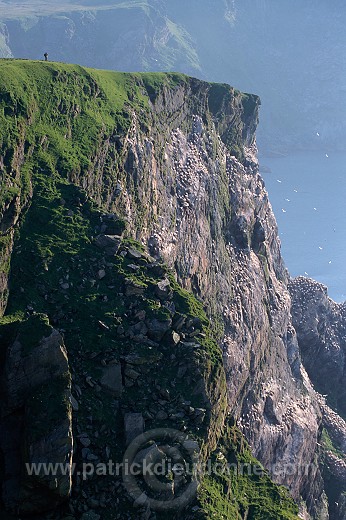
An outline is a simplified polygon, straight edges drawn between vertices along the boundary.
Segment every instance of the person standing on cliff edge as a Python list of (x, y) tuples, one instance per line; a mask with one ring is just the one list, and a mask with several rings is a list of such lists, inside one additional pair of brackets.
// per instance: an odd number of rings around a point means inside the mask
[(45, 61), (48, 61), (48, 54), (46, 51), (44, 54)]

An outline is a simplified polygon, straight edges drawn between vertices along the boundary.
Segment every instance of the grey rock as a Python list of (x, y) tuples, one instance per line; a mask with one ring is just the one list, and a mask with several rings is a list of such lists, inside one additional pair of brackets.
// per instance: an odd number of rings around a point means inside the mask
[(326, 451), (325, 455), (327, 464), (329, 470), (337, 480), (341, 483), (346, 482), (346, 462), (343, 458), (338, 456), (334, 453), (330, 451)]
[(173, 322), (173, 326), (175, 330), (180, 331), (183, 327), (184, 326), (186, 321), (186, 317), (182, 315), (178, 316), (174, 318)]
[(25, 352), (22, 346), (20, 338), (13, 343), (8, 350), (5, 368), (6, 402), (7, 410), (15, 409), (23, 405), (30, 391), (30, 390), (65, 374), (69, 370), (66, 351), (61, 334), (57, 331), (51, 328), (46, 338), (42, 338), (38, 343), (31, 351)]
[(193, 454), (198, 454), (200, 450), (200, 449), (199, 445), (197, 441), (192, 439), (188, 439), (184, 441), (183, 446), (190, 454), (195, 453)]
[(346, 410), (346, 305), (336, 303), (328, 297), (327, 288), (322, 284), (304, 277), (298, 277), (290, 281), (289, 288), (292, 299), (292, 318), (294, 327), (297, 333), (299, 347), (304, 365), (311, 380), (322, 394), (326, 394), (345, 417)]
[(106, 271), (104, 269), (100, 269), (97, 274), (97, 278), (100, 280), (103, 280), (101, 279), (105, 278), (106, 274)]
[(91, 444), (91, 442), (87, 435), (83, 435), (85, 436), (79, 436), (79, 440), (83, 447), (88, 448)]
[(70, 399), (70, 400), (72, 407), (73, 411), (76, 412), (79, 410), (79, 404), (75, 397), (71, 394)]
[(203, 423), (204, 420), (206, 415), (206, 410), (201, 408), (196, 408), (194, 412), (194, 419), (195, 423), (199, 424)]
[(181, 379), (185, 376), (187, 371), (187, 367), (186, 366), (182, 366), (178, 368), (177, 376), (180, 380)]
[[(25, 339), (20, 335), (8, 349), (2, 383), (6, 398), (1, 403), (0, 447), (4, 456), (4, 469), (6, 477), (3, 483), (2, 499), (7, 509), (20, 514), (38, 514), (52, 507), (57, 507), (67, 499), (71, 491), (72, 481), (71, 470), (64, 475), (58, 472), (55, 476), (42, 474), (29, 476), (25, 470), (21, 456), (24, 450), (27, 455), (25, 463), (72, 463), (73, 446), (70, 397), (71, 393), (69, 370), (67, 356), (61, 335), (46, 325), (47, 335), (29, 348), (21, 346)], [(38, 318), (34, 316), (29, 319), (35, 328), (39, 327)], [(25, 433), (21, 436), (17, 434), (22, 428), (25, 420)], [(54, 402), (65, 402), (65, 406), (54, 406)], [(38, 409), (36, 403), (39, 395), (42, 406)], [(61, 385), (62, 380), (67, 383)]]
[(186, 405), (183, 407), (187, 415), (191, 416), (192, 415), (195, 413), (195, 409), (192, 407), (188, 405)]
[[(229, 89), (216, 113), (204, 117), (211, 91), (206, 84), (198, 88), (198, 81), (187, 81), (157, 98), (153, 114), (160, 122), (160, 129), (151, 124), (144, 137), (138, 112), (139, 124), (132, 124), (130, 138), (122, 141), (122, 153), (126, 161), (119, 163), (122, 178), (131, 180), (131, 187), (121, 199), (119, 208), (127, 217), (130, 234), (149, 245), (154, 255), (165, 260), (175, 269), (177, 278), (185, 288), (191, 288), (205, 305), (208, 316), (220, 316), (224, 335), (220, 338), (227, 381), (228, 411), (239, 418), (239, 426), (259, 460), (269, 468), (278, 464), (291, 464), (292, 474), (277, 477), (278, 482), (288, 487), (298, 501), (302, 491), (309, 504), (311, 516), (322, 518), (320, 513), (323, 484), (316, 459), (319, 452), (317, 444), (322, 419), (313, 390), (302, 364), (297, 341), (290, 317), (291, 302), (287, 289), (288, 276), (281, 256), (277, 227), (256, 162), (255, 131), (258, 113), (258, 99), (250, 96), (246, 108), (241, 94)], [(197, 381), (192, 391), (213, 408), (212, 417), (223, 417), (226, 398), (223, 373), (220, 369), (207, 396), (206, 388)], [(333, 356), (329, 359), (322, 343), (324, 322), (320, 319), (320, 326), (314, 336), (321, 348), (323, 362), (342, 358)], [(101, 172), (94, 175), (90, 172), (89, 194), (101, 199), (98, 180)], [(241, 139), (238, 159), (229, 140), (229, 128), (236, 130)], [(177, 332), (195, 334), (195, 323), (180, 329), (174, 322), (173, 327)], [(0, 274), (0, 293), (7, 291), (7, 276)], [(105, 202), (109, 201), (117, 181), (110, 180)], [(179, 348), (174, 351), (188, 360), (192, 350)], [(152, 265), (152, 272), (164, 278), (165, 268)], [(113, 159), (107, 153), (107, 144), (102, 149), (104, 160)], [(309, 475), (302, 475), (300, 469), (306, 465), (310, 466)], [(194, 90), (194, 103), (184, 103)], [(339, 376), (345, 363), (335, 367)], [(173, 112), (174, 124), (166, 122)], [(146, 142), (150, 140), (150, 154), (146, 150)], [(342, 386), (338, 384), (340, 395), (344, 396)], [(0, 298), (1, 310), (7, 306)], [(273, 424), (270, 414), (276, 418), (277, 424)], [(103, 251), (114, 250), (110, 244)], [(162, 150), (162, 134), (166, 145)], [(297, 334), (300, 342), (302, 328)], [(5, 261), (11, 254), (5, 252)], [(327, 325), (326, 332), (334, 329)]]
[(95, 244), (101, 249), (103, 249), (107, 247), (118, 247), (121, 243), (121, 237), (117, 235), (98, 235), (95, 240)]
[(132, 259), (138, 260), (138, 259), (142, 258), (143, 255), (142, 254), (140, 251), (134, 248), (129, 248), (127, 252), (127, 256)]
[(100, 520), (101, 518), (102, 517), (98, 514), (92, 511), (90, 511), (83, 513), (83, 515), (81, 516), (81, 520)]
[(133, 369), (128, 366), (125, 369), (124, 374), (125, 372), (125, 376), (133, 380), (137, 380), (140, 375), (141, 374), (137, 371)]
[(108, 253), (111, 253), (116, 254), (118, 251), (122, 240), (120, 236), (114, 235), (98, 235), (95, 240), (95, 245), (101, 249), (107, 249)]
[(167, 339), (169, 343), (171, 346), (175, 346), (178, 345), (181, 339), (180, 335), (177, 332), (173, 331), (168, 334)]
[(165, 388), (161, 388), (159, 392), (160, 396), (164, 399), (166, 400), (170, 400), (170, 394), (169, 390)]
[(122, 387), (122, 375), (120, 363), (116, 365), (112, 365), (108, 366), (103, 369), (103, 374), (100, 380), (101, 386), (115, 397), (121, 397), (123, 388)]
[(87, 376), (85, 379), (86, 383), (92, 388), (94, 388), (96, 383), (93, 380), (91, 376)]
[(127, 297), (143, 295), (145, 290), (144, 286), (135, 282), (128, 280), (125, 282), (127, 283), (125, 291), (125, 293)]
[(82, 451), (82, 456), (84, 460), (87, 460), (90, 453), (91, 453), (89, 448), (83, 448)]
[(140, 311), (136, 313), (135, 318), (136, 318), (141, 321), (144, 321), (146, 317), (146, 311), (144, 310), (140, 310)]
[(91, 462), (97, 462), (99, 460), (98, 456), (97, 456), (94, 454), (90, 452), (89, 452), (86, 457), (87, 460)]
[(155, 341), (159, 341), (163, 338), (166, 333), (170, 328), (173, 321), (169, 319), (162, 321), (159, 320), (155, 318), (154, 319), (145, 321), (148, 328), (148, 334), (149, 338)]
[(105, 323), (99, 320), (98, 323), (99, 327), (103, 330), (109, 331), (110, 329)]
[(155, 293), (161, 300), (165, 300), (169, 298), (172, 293), (170, 286), (170, 283), (168, 279), (164, 279), (157, 283), (155, 287)]
[(133, 264), (129, 264), (128, 267), (129, 268), (133, 270), (134, 271), (138, 271), (140, 268), (140, 266)]
[(126, 413), (124, 419), (125, 435), (126, 441), (126, 445), (128, 445), (138, 436), (143, 433), (144, 429), (144, 421), (143, 417), (141, 413)]
[(168, 419), (168, 414), (162, 410), (160, 410), (156, 415), (156, 419), (160, 421)]
[(134, 507), (139, 508), (143, 507), (144, 505), (148, 503), (148, 496), (147, 494), (143, 492), (134, 502)]

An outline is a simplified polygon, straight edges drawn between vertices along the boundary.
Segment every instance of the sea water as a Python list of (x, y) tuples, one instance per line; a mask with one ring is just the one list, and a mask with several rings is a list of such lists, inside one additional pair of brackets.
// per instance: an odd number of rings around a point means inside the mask
[(304, 275), (316, 279), (328, 287), (329, 296), (338, 302), (346, 300), (346, 156), (344, 152), (330, 152), (326, 150), (319, 152), (302, 152), (276, 158), (260, 157), (260, 168), (278, 224), (284, 260), (291, 276)]

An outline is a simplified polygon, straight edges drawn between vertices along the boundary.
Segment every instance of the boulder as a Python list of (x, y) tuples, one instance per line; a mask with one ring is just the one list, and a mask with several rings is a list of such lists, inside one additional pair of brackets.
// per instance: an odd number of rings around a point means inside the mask
[(164, 301), (168, 299), (172, 294), (172, 290), (171, 289), (169, 280), (166, 278), (156, 284), (155, 289), (155, 293), (160, 299)]
[(43, 315), (33, 315), (24, 323), (20, 330), (17, 338), (7, 351), (6, 361), (4, 373), (5, 396), (5, 405), (8, 411), (14, 410), (24, 405), (31, 390), (43, 384), (61, 376), (68, 372), (68, 366), (67, 355), (61, 334), (50, 326)]
[(125, 377), (127, 377), (133, 380), (137, 380), (140, 375), (140, 373), (132, 368), (133, 367), (127, 366), (125, 369)]
[(170, 328), (172, 324), (172, 320), (171, 319), (167, 319), (163, 321), (162, 321), (155, 318), (151, 320), (147, 320), (146, 324), (148, 328), (148, 335), (151, 339), (155, 341), (159, 341), (163, 338), (166, 333)]
[(135, 282), (126, 280), (128, 281), (124, 282), (126, 283), (126, 288), (125, 293), (127, 297), (143, 295), (145, 290), (145, 286)]
[(144, 429), (144, 419), (141, 413), (126, 413), (124, 419), (125, 435), (126, 441), (126, 445), (129, 445), (135, 438), (143, 433)]
[(103, 374), (100, 381), (102, 387), (115, 397), (117, 398), (121, 396), (123, 388), (122, 381), (122, 375), (120, 363), (108, 366), (103, 369)]
[(173, 321), (173, 326), (176, 331), (181, 331), (185, 324), (186, 320), (186, 316), (182, 315), (180, 315), (177, 313)]
[(170, 331), (167, 336), (168, 344), (169, 342), (170, 346), (174, 346), (178, 345), (181, 339), (180, 335), (176, 332), (174, 331)]
[(97, 278), (100, 280), (102, 280), (106, 275), (106, 271), (104, 269), (100, 269), (97, 274)]
[[(16, 514), (38, 514), (61, 505), (70, 496), (72, 481), (71, 467), (73, 447), (72, 426), (71, 379), (66, 352), (61, 335), (49, 325), (47, 318), (43, 315), (33, 315), (20, 325), (17, 338), (7, 350), (3, 376), (1, 383), (4, 390), (4, 398), (1, 403), (0, 448), (4, 456), (3, 465), (2, 500), (7, 510)], [(56, 475), (48, 475), (41, 471), (36, 474), (28, 471), (32, 464), (40, 463), (64, 464), (67, 471), (58, 471)]]
[(76, 412), (79, 410), (79, 404), (75, 397), (71, 394), (70, 396), (70, 400), (72, 407), (73, 411)]
[(105, 250), (106, 255), (113, 255), (117, 253), (120, 247), (121, 243), (122, 240), (120, 236), (116, 235), (107, 235), (101, 234), (96, 237), (95, 242), (96, 246), (101, 249)]
[(165, 411), (161, 410), (156, 414), (156, 419), (160, 421), (168, 419), (168, 415)]
[(143, 257), (142, 253), (140, 251), (134, 248), (129, 248), (127, 252), (127, 256), (132, 259), (137, 260)]

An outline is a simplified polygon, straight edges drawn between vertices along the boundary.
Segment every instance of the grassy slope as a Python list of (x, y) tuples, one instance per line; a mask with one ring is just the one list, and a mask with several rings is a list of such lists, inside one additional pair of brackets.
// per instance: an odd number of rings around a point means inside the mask
[[(119, 338), (116, 331), (120, 320), (126, 330), (130, 323), (127, 310), (130, 302), (123, 297), (125, 277), (143, 285), (145, 293), (137, 308), (161, 319), (168, 314), (153, 295), (153, 287), (158, 278), (144, 259), (139, 264), (139, 269), (134, 272), (130, 265), (133, 261), (118, 255), (105, 263), (103, 252), (97, 249), (92, 240), (100, 222), (100, 212), (80, 189), (67, 181), (67, 174), (73, 170), (84, 171), (90, 163), (90, 157), (96, 152), (99, 139), (115, 130), (125, 134), (129, 120), (127, 114), (134, 109), (143, 117), (149, 109), (148, 95), (165, 84), (173, 86), (187, 79), (179, 75), (134, 75), (88, 70), (72, 65), (18, 61), (0, 62), (0, 148), (6, 162), (0, 179), (2, 202), (18, 193), (24, 203), (28, 198), (33, 182), (33, 197), (17, 232), (12, 264), (11, 292), (7, 311), (1, 322), (0, 335), (8, 341), (15, 336), (17, 326), (23, 323), (29, 309), (47, 314), (52, 323), (65, 331), (65, 339), (75, 379), (82, 386), (86, 373), (97, 380), (101, 370), (93, 355), (111, 355), (116, 359), (133, 352), (147, 356), (148, 352), (141, 346)], [(200, 511), (195, 518), (239, 518), (275, 520), (296, 518), (297, 508), (283, 490), (271, 483), (267, 475), (259, 477), (235, 476), (204, 479), (199, 494)], [(208, 323), (200, 304), (191, 296), (172, 283), (177, 311), (192, 318), (198, 316), (203, 326), (206, 337), (200, 339), (202, 350), (180, 354), (189, 358), (192, 374), (211, 383), (210, 392), (221, 383), (221, 355), (211, 336)], [(143, 387), (126, 389), (123, 405), (128, 407), (135, 401), (137, 410), (145, 412), (148, 401), (147, 388), (154, 388), (158, 381), (164, 389), (175, 375), (164, 361), (170, 349), (163, 341), (157, 354), (162, 361)], [(91, 388), (83, 391), (84, 408), (79, 413), (79, 426), (87, 428), (86, 415), (91, 414), (101, 422), (113, 422), (112, 400), (105, 396), (100, 401)], [(226, 429), (213, 456), (218, 458), (220, 450), (226, 460), (255, 463), (241, 436), (233, 429)], [(3, 189), (5, 177), (10, 175), (15, 159), (16, 146), (21, 139), (25, 140), (26, 158), (17, 181), (7, 191)], [(121, 457), (124, 448), (120, 430), (117, 439), (106, 431), (99, 439), (99, 449), (110, 444), (113, 459)], [(175, 391), (183, 398), (191, 400), (193, 406), (201, 406), (200, 397), (191, 397), (191, 386), (182, 382)], [(206, 439), (207, 432), (188, 423), (188, 431), (202, 442)], [(105, 267), (108, 274), (104, 279), (97, 281), (97, 270)], [(102, 518), (111, 520), (115, 512), (106, 510)], [(107, 333), (99, 327), (100, 320), (108, 327)], [(215, 427), (221, 435), (222, 423)], [(68, 289), (62, 289), (62, 283), (68, 283)]]
[(74, 169), (81, 170), (89, 165), (91, 156), (96, 152), (99, 137), (117, 129), (124, 134), (129, 124), (128, 115), (132, 110), (141, 111), (148, 109), (148, 94), (143, 89), (143, 82), (155, 88), (164, 84), (168, 86), (184, 81), (185, 76), (178, 74), (128, 74), (87, 69), (78, 66), (54, 63), (47, 63), (19, 60), (2, 60), (0, 64), (0, 127), (1, 137), (0, 146), (11, 149), (20, 129), (20, 122), (24, 123), (30, 114), (32, 122), (26, 134), (26, 147), (45, 140), (43, 147), (47, 152), (53, 166), (58, 166), (61, 174), (67, 173)]

